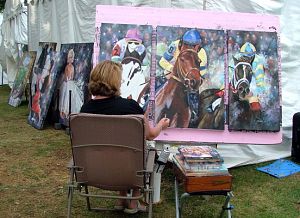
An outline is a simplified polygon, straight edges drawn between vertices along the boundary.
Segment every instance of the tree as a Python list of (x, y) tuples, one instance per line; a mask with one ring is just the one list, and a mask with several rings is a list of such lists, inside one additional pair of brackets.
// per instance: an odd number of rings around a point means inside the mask
[(4, 12), (3, 11), (5, 7), (5, 4), (6, 0), (0, 0), (0, 12)]

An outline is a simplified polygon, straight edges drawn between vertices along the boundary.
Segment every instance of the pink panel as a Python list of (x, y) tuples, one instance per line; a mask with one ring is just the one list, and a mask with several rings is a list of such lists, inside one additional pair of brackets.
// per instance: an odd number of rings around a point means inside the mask
[[(279, 17), (271, 15), (243, 13), (231, 13), (207, 11), (179, 9), (140, 7), (112, 6), (111, 5), (96, 5), (96, 22), (95, 26), (98, 27), (103, 23), (133, 24), (159, 26), (173, 26), (192, 27), (207, 29), (223, 29), (272, 32), (279, 32)], [(211, 130), (189, 129), (168, 129), (162, 132), (157, 140), (162, 141), (197, 142), (220, 143), (240, 143), (263, 144), (274, 144), (282, 142), (282, 131), (276, 132), (258, 132), (228, 131), (227, 125), (224, 130)], [(99, 48), (94, 45), (94, 63), (96, 63), (99, 52)], [(280, 57), (279, 59), (279, 70), (280, 68)]]

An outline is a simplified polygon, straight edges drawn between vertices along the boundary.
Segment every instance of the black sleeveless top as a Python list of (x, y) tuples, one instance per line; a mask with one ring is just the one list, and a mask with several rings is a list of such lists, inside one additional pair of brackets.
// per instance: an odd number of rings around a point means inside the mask
[(135, 100), (130, 99), (126, 99), (119, 96), (114, 96), (109, 98), (103, 99), (92, 99), (86, 103), (82, 106), (80, 112), (85, 113), (99, 114), (112, 115), (117, 115), (138, 114), (144, 114), (143, 110)]

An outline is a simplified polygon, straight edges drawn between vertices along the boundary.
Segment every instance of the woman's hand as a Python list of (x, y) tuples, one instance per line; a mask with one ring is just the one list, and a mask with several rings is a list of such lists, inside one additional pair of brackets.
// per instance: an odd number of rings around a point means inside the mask
[(170, 119), (168, 118), (163, 118), (159, 121), (158, 125), (161, 126), (161, 130), (163, 130), (167, 128), (170, 124)]

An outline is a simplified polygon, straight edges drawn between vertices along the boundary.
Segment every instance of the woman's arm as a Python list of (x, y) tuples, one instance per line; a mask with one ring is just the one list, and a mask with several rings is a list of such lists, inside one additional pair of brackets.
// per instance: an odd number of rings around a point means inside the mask
[(170, 121), (168, 118), (163, 118), (157, 123), (155, 127), (151, 127), (148, 120), (146, 113), (144, 116), (145, 125), (146, 137), (147, 140), (152, 140), (158, 136), (162, 130), (166, 129), (169, 125)]

